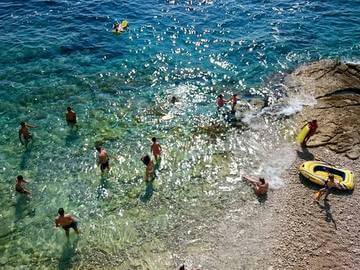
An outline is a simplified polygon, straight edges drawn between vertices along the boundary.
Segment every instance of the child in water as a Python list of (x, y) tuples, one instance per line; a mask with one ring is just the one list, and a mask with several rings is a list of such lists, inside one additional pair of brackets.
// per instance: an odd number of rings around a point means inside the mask
[(113, 25), (113, 31), (114, 29), (116, 33), (121, 32), (124, 30), (121, 23), (115, 22)]

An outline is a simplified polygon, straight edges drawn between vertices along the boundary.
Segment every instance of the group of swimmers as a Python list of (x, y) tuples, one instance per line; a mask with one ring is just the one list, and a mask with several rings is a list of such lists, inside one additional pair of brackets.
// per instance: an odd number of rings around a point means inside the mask
[(226, 103), (230, 103), (231, 105), (231, 109), (234, 113), (235, 110), (235, 106), (237, 105), (237, 103), (239, 100), (237, 96), (237, 94), (233, 94), (232, 97), (228, 100), (226, 100), (222, 94), (219, 94), (216, 101), (216, 104), (218, 108), (219, 109), (224, 107)]
[[(153, 181), (156, 177), (155, 172), (160, 166), (162, 151), (162, 147), (158, 142), (156, 136), (151, 139), (152, 143), (150, 149), (154, 157), (154, 162), (149, 155), (144, 155), (141, 159), (145, 166), (146, 166), (144, 180), (147, 182)], [(66, 216), (64, 209), (60, 208), (58, 211), (59, 216), (56, 218), (55, 223), (56, 227), (61, 226), (65, 231), (67, 238), (69, 235), (69, 229), (73, 228), (77, 234), (80, 232), (77, 227), (76, 218), (68, 214)], [(109, 160), (109, 156), (107, 152), (104, 148), (100, 146), (96, 146), (95, 148), (98, 154), (97, 157), (97, 163), (102, 173), (110, 170)], [(25, 122), (21, 122), (19, 132), (19, 139), (21, 143), (27, 148), (29, 143), (32, 139), (32, 135), (29, 128), (36, 128), (36, 126), (29, 124)], [(20, 193), (31, 196), (31, 192), (24, 186), (30, 182), (24, 179), (23, 175), (18, 175), (16, 179), (15, 190)], [(67, 107), (65, 115), (66, 122), (73, 128), (77, 123), (77, 118), (76, 113), (71, 107)]]

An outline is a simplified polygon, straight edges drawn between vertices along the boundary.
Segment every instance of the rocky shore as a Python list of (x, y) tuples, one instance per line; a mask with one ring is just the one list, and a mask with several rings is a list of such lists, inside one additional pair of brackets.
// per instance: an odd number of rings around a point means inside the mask
[[(286, 120), (289, 125), (295, 124), (299, 129), (307, 121), (317, 118), (319, 127), (317, 133), (310, 139), (308, 148), (298, 147), (295, 161), (282, 177), (285, 184), (283, 188), (270, 191), (266, 202), (258, 202), (248, 187), (242, 186), (237, 197), (224, 204), (215, 217), (210, 217), (207, 225), (199, 230), (195, 238), (200, 240), (196, 243), (182, 242), (178, 244), (183, 248), (183, 253), (176, 266), (184, 262), (189, 266), (212, 270), (263, 269), (271, 270), (278, 269), (359, 269), (360, 261), (360, 243), (359, 239), (360, 229), (360, 193), (356, 185), (353, 192), (338, 191), (330, 194), (328, 202), (321, 201), (319, 205), (314, 200), (314, 194), (320, 187), (300, 177), (298, 169), (301, 163), (307, 160), (318, 159), (338, 167), (344, 167), (353, 171), (356, 180), (360, 174), (359, 158), (360, 154), (360, 66), (327, 60), (301, 66), (283, 79), (283, 85), (290, 99), (294, 96), (313, 96), (316, 100), (313, 105), (306, 107), (293, 117)], [(222, 222), (213, 222), (214, 218)]]
[(319, 124), (318, 131), (310, 141), (308, 149), (299, 149), (296, 161), (284, 178), (287, 187), (277, 192), (274, 205), (278, 210), (278, 220), (281, 230), (274, 233), (275, 242), (269, 266), (275, 269), (359, 269), (360, 261), (360, 243), (359, 239), (360, 227), (360, 194), (356, 185), (354, 192), (335, 192), (329, 196), (329, 202), (314, 203), (314, 193), (319, 187), (299, 177), (298, 168), (301, 163), (307, 160), (318, 159), (339, 167), (345, 167), (353, 171), (357, 180), (360, 173), (359, 158), (360, 150), (360, 65), (347, 64), (336, 61), (325, 60), (303, 66), (297, 69), (285, 78), (285, 84), (291, 94), (295, 95), (300, 92), (313, 95), (317, 101), (315, 105), (304, 108), (295, 118), (300, 128), (305, 121), (317, 119)]

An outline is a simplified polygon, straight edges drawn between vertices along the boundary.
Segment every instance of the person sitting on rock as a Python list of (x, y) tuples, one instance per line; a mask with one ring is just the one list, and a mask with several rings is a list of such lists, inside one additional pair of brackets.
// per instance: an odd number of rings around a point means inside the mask
[(305, 125), (308, 125), (309, 127), (309, 131), (307, 135), (306, 135), (302, 144), (304, 146), (306, 146), (306, 144), (310, 138), (311, 137), (315, 134), (318, 127), (317, 122), (317, 120), (313, 120), (309, 122)]

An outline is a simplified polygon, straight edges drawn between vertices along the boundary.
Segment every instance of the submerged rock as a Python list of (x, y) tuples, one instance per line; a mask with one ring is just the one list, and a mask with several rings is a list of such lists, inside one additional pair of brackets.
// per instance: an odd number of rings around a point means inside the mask
[(312, 94), (318, 102), (312, 107), (305, 108), (299, 117), (301, 121), (306, 121), (317, 118), (319, 127), (317, 133), (309, 141), (309, 147), (325, 146), (333, 151), (337, 153), (342, 153), (351, 159), (358, 159), (360, 154), (360, 65), (345, 63), (329, 60), (323, 60), (307, 65), (301, 66), (285, 78), (285, 84), (290, 93), (302, 92)]

